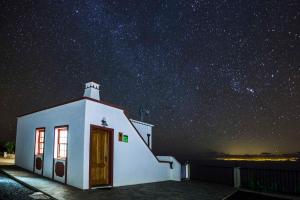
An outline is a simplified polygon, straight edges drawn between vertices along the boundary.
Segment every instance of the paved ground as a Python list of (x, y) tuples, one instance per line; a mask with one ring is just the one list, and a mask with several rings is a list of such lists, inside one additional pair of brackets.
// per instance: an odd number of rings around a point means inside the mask
[(52, 199), (48, 196), (45, 196), (45, 195), (34, 190), (30, 189), (8, 177), (5, 175), (1, 173), (0, 174), (0, 200), (24, 200), (43, 199)]
[(234, 190), (233, 188), (220, 185), (211, 184), (198, 182), (173, 182), (169, 181), (169, 182), (154, 183), (114, 188), (110, 190), (106, 191), (104, 190), (88, 191), (81, 193), (76, 196), (77, 199), (99, 199), (99, 197), (103, 197), (103, 199), (113, 199), (130, 200), (134, 199), (149, 200), (164, 200), (168, 199), (175, 200), (197, 200), (195, 199), (204, 200), (220, 200), (227, 195), (233, 192)]
[(172, 181), (156, 183), (145, 184), (121, 187), (117, 187), (110, 189), (101, 189), (84, 191), (79, 189), (64, 185), (31, 173), (14, 166), (1, 166), (1, 169), (6, 173), (13, 177), (46, 193), (57, 199), (63, 199), (72, 200), (77, 199), (92, 200), (101, 199), (106, 200), (110, 199), (125, 200), (132, 200), (136, 199), (145, 200), (161, 200), (165, 199), (176, 200), (193, 200), (197, 199), (202, 200), (220, 200), (226, 196), (227, 196), (235, 191), (235, 189), (231, 187), (222, 185), (199, 182), (172, 182)]
[(0, 157), (0, 165), (14, 165), (15, 163), (15, 159), (10, 159), (6, 158), (6, 159), (1, 156)]
[(28, 196), (34, 192), (34, 191), (27, 188), (15, 181), (0, 173), (0, 199), (3, 200), (13, 200), (17, 199), (24, 200), (33, 200)]

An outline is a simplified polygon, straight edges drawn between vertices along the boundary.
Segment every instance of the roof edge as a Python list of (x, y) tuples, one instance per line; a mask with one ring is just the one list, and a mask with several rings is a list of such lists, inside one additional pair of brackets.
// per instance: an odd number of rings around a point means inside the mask
[(155, 125), (148, 123), (141, 121), (136, 120), (134, 119), (130, 119), (130, 121), (140, 124), (152, 127)]
[(61, 103), (50, 106), (40, 109), (30, 112), (23, 114), (17, 116), (17, 118), (32, 114), (49, 109), (57, 107), (71, 103), (76, 102), (82, 100), (88, 100), (105, 105), (111, 107), (119, 109), (125, 112), (125, 111), (126, 110), (121, 107), (110, 103), (105, 101), (100, 100), (96, 100), (88, 97), (82, 97), (78, 98), (64, 102), (65, 103)]

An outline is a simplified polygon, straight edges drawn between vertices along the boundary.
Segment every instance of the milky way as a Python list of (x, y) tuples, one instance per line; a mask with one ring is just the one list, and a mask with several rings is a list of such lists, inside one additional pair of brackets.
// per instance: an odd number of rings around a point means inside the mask
[(155, 152), (175, 154), (196, 154), (202, 152), (216, 151), (229, 153), (292, 152), (300, 151), (299, 143), (300, 139), (300, 5), (299, 1), (263, 1), (259, 0), (225, 1), (123, 1), (1, 1), (0, 20), (0, 67), (1, 71), (0, 82), (0, 139), (15, 138), (16, 116), (28, 112), (82, 96), (85, 82), (92, 80), (101, 83), (101, 98), (124, 107), (132, 118), (139, 118), (139, 109), (142, 105), (151, 113), (145, 117), (145, 121), (154, 124), (154, 146)]

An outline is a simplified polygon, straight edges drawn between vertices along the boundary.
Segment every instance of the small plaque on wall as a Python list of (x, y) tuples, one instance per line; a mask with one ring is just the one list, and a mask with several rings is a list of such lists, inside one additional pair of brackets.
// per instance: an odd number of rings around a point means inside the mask
[(118, 137), (118, 141), (121, 141), (122, 143), (123, 139), (123, 133), (121, 132), (119, 132)]
[(123, 142), (128, 143), (128, 135), (123, 135)]
[(128, 135), (125, 135), (121, 132), (119, 132), (118, 135), (118, 141), (128, 143)]

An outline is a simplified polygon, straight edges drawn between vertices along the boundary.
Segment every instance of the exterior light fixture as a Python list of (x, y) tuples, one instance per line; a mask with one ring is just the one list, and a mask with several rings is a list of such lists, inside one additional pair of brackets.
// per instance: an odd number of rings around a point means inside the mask
[(108, 126), (107, 121), (106, 123), (106, 118), (104, 116), (102, 120), (101, 123), (102, 121), (102, 126)]

